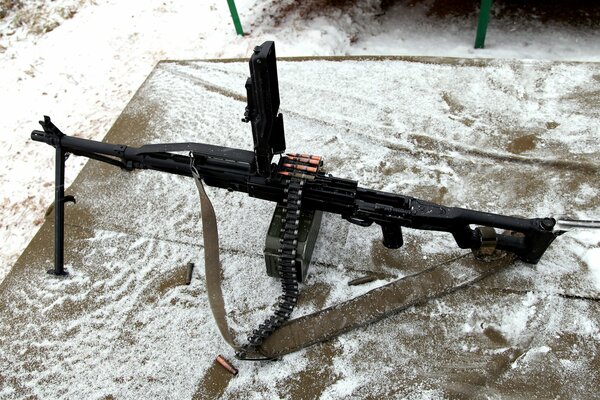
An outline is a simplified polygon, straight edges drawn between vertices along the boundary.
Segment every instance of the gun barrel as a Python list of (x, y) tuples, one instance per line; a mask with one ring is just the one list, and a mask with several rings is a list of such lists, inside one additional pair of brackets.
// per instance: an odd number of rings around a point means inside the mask
[(564, 217), (558, 217), (556, 225), (553, 229), (558, 232), (567, 231), (575, 229), (600, 229), (600, 221), (594, 220), (577, 220)]
[(34, 130), (31, 134), (31, 139), (35, 141), (46, 143), (55, 147), (58, 145), (62, 146), (67, 151), (72, 152), (76, 151), (90, 153), (95, 153), (118, 157), (122, 156), (124, 150), (128, 146), (121, 145), (117, 145), (86, 139), (65, 135), (60, 136), (49, 134), (43, 131)]

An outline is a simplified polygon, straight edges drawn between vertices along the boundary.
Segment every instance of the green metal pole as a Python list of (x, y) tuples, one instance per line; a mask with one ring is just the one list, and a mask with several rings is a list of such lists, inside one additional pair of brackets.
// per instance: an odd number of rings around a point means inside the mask
[(475, 42), (475, 48), (484, 48), (486, 34), (489, 18), (492, 0), (481, 0), (481, 3), (477, 30)]
[(239, 17), (234, 0), (227, 0), (227, 1), (230, 11), (235, 28), (238, 35), (243, 36), (244, 34)]

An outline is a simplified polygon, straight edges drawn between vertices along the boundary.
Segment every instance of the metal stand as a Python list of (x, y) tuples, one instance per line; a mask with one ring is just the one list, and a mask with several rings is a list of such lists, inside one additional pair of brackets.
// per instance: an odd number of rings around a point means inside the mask
[(235, 0), (227, 0), (227, 1), (232, 18), (237, 35), (244, 36), (244, 34), (240, 20), (235, 3)]
[(475, 42), (475, 49), (484, 48), (484, 46), (489, 18), (492, 0), (481, 0), (480, 12), (479, 14), (477, 30)]

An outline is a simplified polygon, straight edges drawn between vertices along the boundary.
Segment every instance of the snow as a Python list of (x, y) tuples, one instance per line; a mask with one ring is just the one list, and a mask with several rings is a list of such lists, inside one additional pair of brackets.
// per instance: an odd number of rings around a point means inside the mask
[[(203, 276), (203, 253), (199, 236), (197, 194), (191, 179), (150, 171), (131, 173), (93, 164), (111, 174), (89, 173), (77, 183), (78, 215), (93, 215), (93, 223), (84, 225), (70, 212), (71, 246), (78, 249), (66, 265), (73, 275), (62, 282), (36, 272), (47, 268), (52, 260), (37, 260), (28, 272), (16, 271), (8, 277), (4, 301), (15, 306), (0, 313), (0, 338), (11, 327), (20, 337), (6, 341), (0, 363), (8, 382), (3, 390), (45, 398), (63, 397), (190, 398), (195, 393), (202, 395), (217, 352), (233, 360), (233, 353), (221, 339), (209, 311)], [(563, 209), (566, 200), (583, 197), (578, 206), (581, 213), (598, 213), (597, 188), (579, 171), (550, 166), (527, 197), (496, 189), (495, 179), (511, 185), (504, 175), (535, 171), (535, 165), (522, 165), (505, 150), (519, 133), (497, 133), (494, 125), (508, 123), (534, 129), (546, 125), (551, 108), (566, 147), (579, 164), (591, 163), (599, 149), (580, 148), (572, 136), (586, 142), (598, 132), (579, 128), (593, 125), (598, 111), (581, 112), (577, 124), (562, 123), (582, 107), (576, 100), (554, 104), (552, 100), (576, 92), (598, 69), (587, 64), (561, 65), (546, 61), (528, 61), (524, 69), (519, 62), (491, 61), (485, 66), (430, 64), (415, 60), (347, 61), (339, 62), (278, 62), (282, 103), (289, 147), (323, 155), (331, 174), (360, 180), (364, 186), (428, 196), (441, 183), (449, 188), (444, 201), (472, 207), (480, 203), (498, 212), (539, 215)], [(241, 372), (223, 388), (224, 397), (243, 397), (252, 386), (252, 398), (293, 397), (289, 384), (308, 374), (322, 378), (320, 398), (373, 397), (445, 398), (445, 389), (466, 378), (447, 360), (482, 359), (480, 370), (508, 358), (507, 369), (521, 376), (559, 354), (561, 369), (550, 366), (553, 377), (563, 377), (563, 363), (574, 376), (596, 373), (585, 352), (554, 351), (556, 337), (572, 335), (593, 345), (600, 337), (594, 302), (564, 298), (568, 295), (593, 298), (599, 292), (582, 257), (598, 243), (597, 233), (581, 232), (561, 236), (535, 268), (520, 263), (476, 287), (466, 289), (345, 335), (322, 347), (314, 346), (273, 363), (236, 363)], [(217, 63), (212, 62), (160, 63), (125, 110), (126, 118), (143, 115), (150, 122), (131, 141), (200, 140), (211, 144), (251, 148), (250, 128), (231, 116), (241, 115), (247, 62)], [(393, 252), (381, 249), (379, 229), (357, 227), (331, 215), (325, 215), (308, 284), (302, 286), (302, 302), (293, 315), (298, 316), (341, 302), (458, 252), (447, 234), (405, 230), (406, 248)], [(269, 313), (274, 300), (279, 294), (279, 282), (265, 278), (261, 252), (273, 205), (247, 196), (208, 187), (219, 222), (226, 307), (232, 328), (240, 340)], [(561, 151), (549, 139), (546, 147), (533, 147), (521, 156), (552, 163)], [(399, 89), (390, 92), (364, 82), (364, 71), (390, 79)], [(353, 288), (345, 283), (370, 271), (382, 272), (388, 278)], [(189, 260), (198, 266), (191, 286), (180, 285), (177, 275)], [(518, 111), (523, 104), (540, 104), (538, 111), (525, 118)], [(563, 182), (567, 173), (575, 183), (546, 190), (554, 178)], [(468, 117), (483, 135), (469, 135), (469, 127), (458, 121)], [(494, 102), (497, 87), (506, 88), (517, 100), (501, 96)], [(488, 106), (489, 114), (479, 115), (475, 96)], [(549, 71), (553, 71), (547, 85), (530, 90)], [(482, 180), (472, 159), (494, 179)], [(481, 188), (473, 197), (469, 179)], [(344, 86), (344, 82), (358, 82), (354, 91)], [(418, 113), (419, 107), (428, 107), (432, 114)], [(510, 356), (523, 348), (524, 357)], [(514, 290), (501, 296), (495, 290)], [(517, 283), (527, 283), (521, 294)], [(563, 81), (559, 92), (553, 83)]]
[[(291, 1), (236, 1), (248, 37), (235, 36), (225, 1), (147, 1), (143, 2), (38, 0), (28, 3), (52, 12), (33, 28), (12, 26), (6, 16), (0, 23), (1, 108), (0, 139), (2, 201), (0, 236), (0, 281), (35, 233), (53, 196), (53, 152), (46, 146), (27, 140), (36, 120), (46, 113), (68, 134), (100, 140), (160, 59), (246, 58), (255, 44), (274, 38), (279, 56), (379, 54), (536, 59), (525, 62), (532, 70), (547, 69), (543, 81), (534, 73), (517, 71), (499, 59), (484, 68), (387, 61), (370, 64), (371, 75), (380, 78), (378, 87), (358, 74), (355, 60), (320, 68), (318, 62), (279, 63), (286, 128), (291, 132), (289, 148), (314, 149), (326, 156), (331, 173), (360, 181), (363, 186), (386, 191), (428, 193), (431, 185), (444, 185), (450, 204), (511, 213), (565, 213), (564, 198), (573, 198), (583, 217), (597, 217), (598, 207), (589, 206), (598, 195), (597, 180), (540, 194), (530, 201), (505, 193), (482, 193), (475, 198), (469, 190), (468, 173), (478, 173), (468, 157), (486, 155), (504, 162), (509, 155), (488, 149), (490, 140), (504, 149), (503, 134), (492, 129), (496, 122), (536, 133), (557, 115), (569, 116), (525, 155), (542, 161), (552, 149), (568, 149), (581, 163), (597, 161), (597, 113), (580, 113), (577, 99), (555, 98), (554, 92), (583, 89), (599, 69), (585, 64), (555, 65), (545, 60), (600, 61), (599, 30), (516, 18), (492, 18), (485, 50), (472, 50), (475, 16), (439, 18), (426, 15), (431, 2), (396, 4), (382, 15), (377, 1), (358, 2), (341, 11), (331, 6), (308, 16), (295, 8), (278, 20)], [(208, 309), (200, 267), (191, 286), (174, 286), (156, 295), (160, 276), (174, 274), (192, 253), (198, 266), (203, 262), (194, 235), (198, 228), (188, 204), (197, 203), (192, 185), (173, 176), (148, 172), (121, 176), (135, 191), (113, 192), (109, 182), (93, 181), (81, 183), (81, 206), (108, 210), (117, 198), (128, 198), (133, 210), (120, 216), (101, 213), (79, 262), (69, 260), (70, 279), (56, 282), (39, 275), (11, 294), (24, 321), (17, 339), (0, 347), (2, 367), (23, 387), (2, 385), (0, 398), (23, 389), (42, 398), (66, 397), (189, 398), (194, 392), (197, 375), (211, 366), (214, 354), (196, 350), (223, 348)], [(434, 363), (416, 364), (423, 356), (441, 357), (420, 346), (418, 340), (431, 325), (431, 318), (443, 318), (451, 329), (440, 334), (449, 353), (467, 351), (486, 357), (506, 354), (511, 344), (530, 348), (510, 366), (520, 374), (542, 357), (554, 354), (550, 338), (564, 333), (581, 335), (594, 344), (600, 337), (594, 311), (585, 301), (566, 300), (563, 295), (597, 296), (600, 291), (599, 239), (596, 233), (572, 233), (559, 238), (535, 272), (521, 264), (499, 276), (480, 291), (476, 288), (452, 301), (441, 299), (426, 307), (408, 310), (409, 318), (398, 317), (338, 339), (328, 365), (337, 379), (322, 392), (322, 398), (385, 394), (395, 385), (380, 381), (385, 371), (375, 359), (353, 363), (362, 349), (375, 345), (382, 354), (394, 354), (393, 366), (402, 366), (402, 377), (445, 375)], [(228, 92), (244, 96), (245, 62), (223, 66), (199, 62), (190, 65), (160, 64), (152, 88), (169, 113), (154, 122), (153, 130), (176, 141), (194, 140), (250, 149), (249, 129), (236, 117), (223, 123), (223, 115), (240, 115), (240, 102), (189, 85), (188, 78), (217, 83)], [(276, 282), (264, 280), (260, 249), (272, 207), (245, 196), (209, 189), (221, 220), (235, 220), (237, 224), (220, 224), (227, 309), (232, 311), (232, 328), (241, 335), (268, 313), (272, 300), (280, 293)], [(360, 258), (357, 248), (378, 240), (379, 232), (329, 218), (320, 231), (323, 245), (316, 248), (311, 286), (324, 286), (361, 276), (365, 271), (352, 268)], [(224, 395), (241, 396), (249, 385), (256, 387), (255, 398), (287, 396), (276, 387), (320, 360), (313, 353), (299, 352), (276, 364), (246, 364)], [(340, 284), (330, 287), (323, 299), (302, 303), (298, 316), (369, 291), (386, 280), (355, 287)], [(410, 232), (411, 243), (427, 261), (454, 250), (454, 245), (431, 233)], [(485, 292), (523, 280), (533, 282), (525, 294), (508, 295), (506, 301), (490, 305)], [(561, 354), (560, 363), (571, 372), (583, 374), (591, 368), (583, 356)], [(485, 352), (476, 337), (492, 327), (508, 342)], [(409, 398), (444, 398), (437, 389), (418, 384), (400, 393)], [(67, 186), (71, 183), (86, 160), (71, 157), (67, 164)], [(142, 197), (145, 189), (174, 188), (155, 203)], [(455, 98), (432, 96), (426, 88), (449, 85)], [(42, 321), (67, 311), (71, 317), (47, 330)], [(411, 160), (424, 173), (417, 177), (409, 171), (403, 155), (416, 154)], [(386, 78), (405, 88), (399, 97), (386, 91)], [(502, 162), (486, 167), (506, 183)], [(379, 265), (391, 278), (416, 271), (394, 269)], [(399, 171), (397, 179), (379, 179), (382, 171)], [(188, 105), (182, 99), (188, 94), (206, 101)], [(330, 76), (342, 76), (359, 86), (342, 85)], [(483, 103), (503, 85), (505, 95)], [(504, 115), (505, 121), (486, 122), (488, 115)], [(148, 223), (165, 215), (174, 216), (164, 224)], [(541, 332), (523, 345), (523, 333)], [(86, 299), (94, 299), (88, 309), (75, 306)], [(80, 264), (97, 266), (95, 271), (78, 269)], [(372, 149), (367, 157), (360, 157), (365, 147)], [(422, 137), (424, 132), (437, 132), (433, 138)], [(44, 368), (27, 365), (32, 358)], [(47, 34), (31, 33), (53, 27)], [(237, 132), (224, 138), (220, 131)], [(38, 350), (47, 360), (35, 359)], [(467, 178), (457, 179), (457, 169)]]
[(591, 277), (596, 283), (597, 288), (600, 290), (600, 248), (596, 248), (594, 249), (590, 249), (584, 254), (583, 259), (590, 268), (590, 273)]
[[(0, 250), (0, 280), (6, 274), (42, 222), (44, 210), (52, 202), (52, 154), (46, 148), (28, 140), (29, 133), (43, 115), (52, 115), (66, 132), (86, 138), (101, 139), (137, 88), (160, 59), (246, 58), (253, 46), (267, 39), (276, 39), (278, 56), (370, 54), (423, 55), (465, 57), (528, 58), (587, 61), (600, 61), (600, 43), (598, 29), (558, 23), (542, 23), (537, 19), (509, 17), (503, 19), (501, 8), (492, 19), (488, 32), (486, 49), (474, 50), (472, 46), (476, 16), (474, 11), (466, 15), (441, 18), (429, 15), (432, 2), (396, 4), (383, 12), (378, 2), (373, 0), (347, 4), (340, 8), (313, 6), (307, 10), (288, 1), (238, 0), (237, 5), (244, 28), (250, 34), (242, 38), (235, 34), (225, 1), (173, 1), (153, 0), (142, 2), (63, 0), (51, 1), (35, 0), (26, 2), (23, 10), (9, 10), (0, 23), (1, 106), (4, 117), (0, 122), (0, 155), (5, 162), (0, 174), (2, 188), (0, 238), (4, 245)], [(71, 183), (85, 161), (81, 159), (70, 159), (67, 170), (67, 186)]]

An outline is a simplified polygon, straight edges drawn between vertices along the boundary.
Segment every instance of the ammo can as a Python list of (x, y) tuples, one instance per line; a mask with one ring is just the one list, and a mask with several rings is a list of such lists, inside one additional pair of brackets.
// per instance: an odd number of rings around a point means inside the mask
[[(299, 224), (298, 243), (296, 249), (296, 277), (298, 282), (304, 282), (307, 275), (310, 262), (318, 234), (322, 217), (322, 211), (310, 211), (306, 210), (301, 213)], [(278, 251), (280, 244), (280, 231), (282, 227), (282, 219), (285, 215), (285, 210), (283, 206), (277, 204), (267, 234), (264, 252), (266, 267), (268, 276), (275, 277), (279, 277), (278, 270)]]

